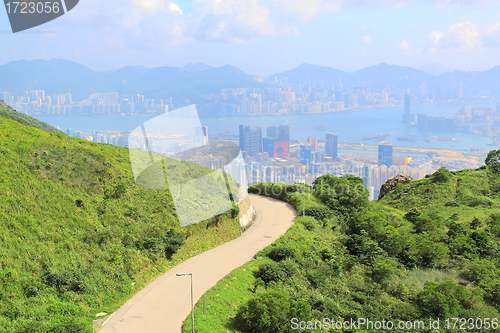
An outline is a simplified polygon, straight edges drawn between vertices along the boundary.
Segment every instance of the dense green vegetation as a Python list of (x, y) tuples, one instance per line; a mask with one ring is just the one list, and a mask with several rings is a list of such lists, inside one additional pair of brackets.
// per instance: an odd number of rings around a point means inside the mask
[[(474, 170), (450, 171), (444, 168), (421, 180), (399, 185), (380, 201), (368, 202), (366, 190), (359, 186), (361, 179), (352, 176), (336, 177), (329, 175), (318, 178), (312, 187), (306, 187), (306, 216), (300, 216), (284, 236), (256, 255), (256, 259), (237, 269), (207, 293), (207, 315), (202, 317), (202, 303), (195, 307), (195, 326), (197, 332), (320, 332), (319, 326), (314, 329), (292, 329), (292, 318), (297, 318), (310, 328), (327, 318), (333, 322), (356, 321), (363, 318), (373, 321), (392, 321), (396, 329), (376, 329), (364, 326), (335, 329), (336, 332), (378, 332), (403, 331), (396, 328), (400, 321), (414, 323), (422, 320), (426, 327), (412, 330), (416, 332), (448, 332), (459, 331), (460, 323), (453, 329), (447, 329), (446, 318), (473, 318), (476, 325), (482, 321), (484, 327), (490, 326), (489, 331), (498, 331), (500, 322), (500, 173), (493, 164)], [(285, 185), (262, 183), (250, 188), (249, 192), (270, 196), (291, 203), (302, 214), (302, 185)], [(440, 330), (433, 330), (428, 326), (430, 319), (440, 319)], [(468, 323), (464, 326), (467, 332), (480, 332)], [(182, 332), (190, 332), (190, 322), (186, 321)]]
[[(240, 235), (238, 223), (231, 212), (185, 228), (180, 228), (169, 191), (162, 190), (146, 190), (135, 185), (130, 164), (128, 149), (89, 142), (69, 137), (56, 131), (44, 132), (48, 125), (16, 115), (13, 111), (0, 108), (0, 114), (9, 116), (0, 118), (0, 293), (0, 332), (92, 332), (92, 321), (100, 311), (112, 312), (149, 281), (177, 263)], [(185, 162), (177, 164), (180, 175), (187, 169), (193, 176), (205, 174), (208, 169)]]

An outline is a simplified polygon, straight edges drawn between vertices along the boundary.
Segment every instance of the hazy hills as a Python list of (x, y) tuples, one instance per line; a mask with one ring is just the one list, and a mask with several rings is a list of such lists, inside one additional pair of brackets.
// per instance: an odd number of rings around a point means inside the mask
[[(260, 87), (265, 85), (254, 80), (254, 76), (229, 65), (215, 68), (205, 64), (188, 64), (181, 68), (167, 66), (152, 68), (141, 66), (129, 66), (105, 72), (97, 72), (77, 63), (67, 60), (55, 59), (50, 61), (42, 60), (19, 60), (0, 66), (0, 91), (8, 91), (19, 97), (26, 90), (45, 90), (46, 94), (51, 95), (68, 92), (72, 93), (74, 100), (81, 100), (96, 92), (117, 92), (121, 94), (143, 94), (146, 98), (163, 99), (173, 98), (175, 104), (184, 103), (187, 98), (192, 103), (198, 103), (203, 95), (212, 92), (217, 93), (223, 88)], [(415, 89), (424, 84), (429, 91), (435, 92), (438, 86), (441, 92), (452, 89), (458, 89), (461, 83), (465, 90), (470, 90), (473, 94), (494, 95), (500, 92), (500, 66), (481, 72), (453, 71), (443, 65), (433, 64), (417, 69), (406, 66), (399, 66), (382, 63), (351, 73), (329, 67), (304, 64), (287, 71), (270, 75), (271, 82), (274, 78), (282, 79), (287, 78), (289, 84), (306, 86), (337, 83), (341, 80), (343, 84), (351, 87), (364, 86), (366, 92), (371, 86), (377, 90), (393, 85), (405, 89)], [(437, 76), (431, 73), (442, 73)]]
[(423, 84), (433, 92), (439, 84), (441, 91), (449, 89), (458, 89), (462, 83), (463, 88), (472, 90), (474, 94), (479, 93), (494, 95), (500, 93), (500, 66), (481, 72), (468, 72), (456, 70), (452, 72), (447, 72), (437, 75), (429, 73), (430, 69), (424, 68), (426, 71), (405, 66), (399, 66), (382, 63), (377, 65), (364, 68), (353, 73), (346, 72), (327, 67), (318, 66), (307, 64), (303, 64), (294, 69), (285, 72), (274, 74), (269, 77), (281, 79), (287, 77), (290, 84), (309, 86), (314, 82), (318, 83), (322, 82), (328, 84), (339, 83), (339, 78), (342, 83), (352, 86), (364, 86), (365, 88), (374, 87), (378, 90), (392, 84), (396, 85), (399, 88), (408, 89), (417, 88)]
[(431, 74), (438, 76), (442, 74), (455, 71), (455, 69), (452, 69), (442, 64), (436, 63), (431, 63), (418, 68), (418, 69)]
[(129, 66), (116, 70), (104, 72), (97, 72), (77, 63), (68, 60), (56, 59), (48, 61), (39, 59), (31, 61), (23, 60), (10, 62), (0, 67), (0, 91), (8, 91), (17, 96), (21, 96), (25, 90), (43, 90), (49, 95), (71, 92), (75, 100), (81, 100), (96, 92), (117, 92), (121, 94), (144, 94), (146, 98), (165, 99), (173, 97), (176, 104), (188, 99), (195, 103), (203, 94), (220, 91), (221, 88), (252, 87), (258, 87), (263, 85), (253, 80), (253, 75), (245, 73), (230, 65), (214, 68), (204, 64), (186, 65), (183, 69), (174, 67), (166, 67), (148, 68), (140, 66)]

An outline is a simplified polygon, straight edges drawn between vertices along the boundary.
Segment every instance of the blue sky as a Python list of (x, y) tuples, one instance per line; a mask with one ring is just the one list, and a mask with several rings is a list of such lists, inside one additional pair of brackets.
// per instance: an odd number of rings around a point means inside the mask
[(84, 0), (80, 0), (79, 4), (69, 13), (53, 21), (23, 33), (11, 34), (5, 9), (0, 10), (0, 64), (19, 59), (40, 59), (65, 58), (81, 63), (95, 70), (107, 70), (127, 65), (160, 66), (182, 66), (187, 63), (203, 62), (213, 66), (231, 64), (249, 73), (264, 76), (290, 69), (304, 63), (328, 66), (352, 72), (356, 70), (383, 62), (391, 64), (418, 67), (431, 63), (441, 63), (451, 68), (470, 71), (490, 69), (500, 64), (500, 0), (264, 0)]

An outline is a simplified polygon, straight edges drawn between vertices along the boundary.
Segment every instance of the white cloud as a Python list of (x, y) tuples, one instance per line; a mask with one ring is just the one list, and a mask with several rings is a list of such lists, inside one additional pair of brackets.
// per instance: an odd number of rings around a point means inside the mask
[(181, 9), (178, 5), (179, 4), (173, 3), (175, 2), (170, 2), (168, 6), (170, 12), (183, 15), (183, 13)]
[(434, 46), (438, 44), (440, 39), (442, 38), (444, 34), (442, 32), (438, 31), (432, 31), (429, 36)]
[(369, 43), (373, 40), (372, 39), (370, 36), (366, 35), (362, 37), (362, 41), (365, 43)]
[(317, 15), (324, 14), (338, 10), (340, 6), (341, 2), (337, 0), (306, 0), (308, 1), (300, 0), (275, 0), (284, 10), (299, 16), (304, 20), (309, 20)]
[(137, 16), (142, 17), (142, 14), (149, 13), (149, 14), (154, 13), (157, 11), (164, 9), (165, 5), (164, 0), (132, 0), (132, 3), (134, 7), (134, 12)]
[(485, 31), (482, 37), (482, 45), (486, 47), (500, 48), (500, 22), (497, 23), (486, 26)]
[(486, 26), (485, 30), (486, 34), (489, 34), (494, 33), (500, 30), (500, 21), (499, 23), (491, 24), (487, 26)]
[[(231, 42), (249, 41), (261, 35), (275, 35), (288, 32), (298, 34), (298, 25), (306, 22), (316, 17), (336, 11), (339, 7), (341, 0), (276, 0), (272, 1), (264, 0), (226, 0), (222, 1), (212, 0), (195, 0), (193, 10), (189, 23), (193, 37), (200, 40)], [(218, 24), (219, 20), (224, 20), (226, 28), (223, 33), (219, 31)]]
[(480, 44), (480, 35), (476, 24), (469, 21), (466, 21), (449, 26), (449, 27), (447, 32), (435, 31), (431, 32), (429, 36), (430, 39), (435, 48), (450, 49), (454, 48), (463, 51), (472, 49)]
[(406, 40), (402, 40), (399, 44), (399, 47), (403, 50), (407, 50), (409, 49), (409, 45), (407, 41)]

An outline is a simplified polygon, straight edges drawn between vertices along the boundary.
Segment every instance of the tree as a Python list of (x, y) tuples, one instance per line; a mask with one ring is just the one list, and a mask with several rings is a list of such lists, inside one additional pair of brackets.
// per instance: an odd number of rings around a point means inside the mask
[(500, 169), (500, 150), (493, 150), (489, 152), (485, 160), (485, 164), (490, 167), (495, 171), (499, 171)]
[(324, 203), (332, 209), (342, 213), (347, 213), (355, 211), (367, 205), (369, 195), (368, 191), (364, 186), (361, 178), (350, 175), (346, 175), (339, 177), (329, 174), (316, 178), (313, 183), (313, 187), (316, 192), (316, 196)]
[(425, 317), (444, 318), (457, 317), (466, 310), (470, 309), (477, 297), (473, 293), (472, 291), (454, 283), (453, 281), (449, 280), (439, 284), (437, 284), (430, 281), (427, 281), (424, 286), (424, 290), (417, 294), (416, 304), (420, 311)]
[(294, 300), (289, 298), (286, 294), (281, 291), (268, 291), (260, 294), (241, 307), (238, 311), (234, 319), (234, 325), (239, 331), (253, 333), (274, 333), (295, 332), (286, 323), (290, 323), (292, 318), (300, 318), (301, 321), (307, 321), (311, 320), (311, 308), (305, 300)]
[(443, 167), (440, 168), (440, 169), (435, 172), (432, 176), (433, 181), (437, 183), (444, 183), (448, 181), (452, 178), (452, 174), (451, 173), (447, 168)]

